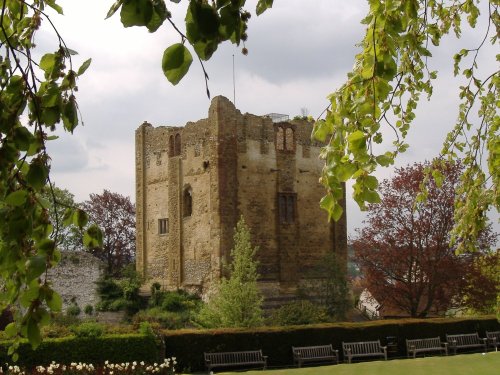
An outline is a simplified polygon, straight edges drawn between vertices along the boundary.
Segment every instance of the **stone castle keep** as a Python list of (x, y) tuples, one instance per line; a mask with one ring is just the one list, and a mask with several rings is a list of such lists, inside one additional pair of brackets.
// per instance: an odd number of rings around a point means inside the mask
[(185, 127), (153, 126), (145, 122), (136, 131), (137, 270), (147, 278), (149, 284), (157, 282), (170, 291), (179, 288), (205, 293), (212, 281), (220, 278), (224, 264), (228, 262), (236, 223), (242, 214), (251, 232), (252, 244), (259, 246), (258, 256), (260, 277), (259, 285), (269, 303), (279, 303), (294, 297), (297, 289), (310, 278), (311, 272), (327, 253), (334, 252), (345, 261), (347, 248), (346, 221), (345, 215), (338, 223), (328, 223), (326, 212), (319, 208), (319, 202), (324, 193), (324, 188), (318, 181), (323, 163), (318, 158), (321, 144), (311, 141), (312, 124), (306, 121), (273, 122), (272, 118), (240, 113), (228, 99), (219, 96), (213, 99), (206, 119), (187, 123)]

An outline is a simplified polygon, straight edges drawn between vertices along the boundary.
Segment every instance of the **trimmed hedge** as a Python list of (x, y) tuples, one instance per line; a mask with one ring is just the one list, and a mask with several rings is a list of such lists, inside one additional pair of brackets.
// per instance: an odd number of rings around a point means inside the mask
[(164, 331), (166, 351), (166, 357), (176, 357), (178, 363), (177, 368), (182, 371), (204, 371), (203, 352), (236, 351), (262, 349), (264, 355), (268, 355), (268, 365), (280, 367), (292, 366), (293, 362), (291, 346), (306, 346), (332, 344), (334, 348), (341, 351), (341, 342), (380, 340), (385, 346), (387, 337), (396, 336), (398, 343), (398, 357), (406, 357), (405, 339), (432, 337), (440, 336), (444, 342), (446, 334), (479, 332), (480, 336), (485, 337), (485, 331), (495, 331), (500, 330), (500, 323), (493, 317), (483, 317), (471, 319), (442, 318), (430, 319), (409, 319), (374, 321), (363, 323), (342, 323), (287, 327), (264, 327), (252, 330), (234, 329)]
[[(30, 367), (38, 365), (46, 365), (54, 361), (61, 364), (69, 364), (72, 362), (80, 362), (96, 364), (103, 364), (107, 359), (112, 363), (118, 363), (136, 361), (143, 361), (149, 363), (159, 362), (163, 359), (162, 353), (154, 337), (150, 335), (130, 334), (125, 335), (111, 335), (96, 337), (76, 337), (72, 336), (63, 338), (45, 339), (36, 350), (32, 349), (30, 344), (26, 341), (22, 342), (18, 350), (19, 356), (18, 365)], [(6, 354), (10, 343), (5, 341), (0, 343), (0, 363), (12, 363), (12, 359)]]

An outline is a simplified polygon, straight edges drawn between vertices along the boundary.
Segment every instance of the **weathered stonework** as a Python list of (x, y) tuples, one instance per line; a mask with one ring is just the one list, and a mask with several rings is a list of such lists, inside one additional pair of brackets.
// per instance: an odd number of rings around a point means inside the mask
[(212, 281), (220, 278), (224, 264), (228, 259), (233, 243), (234, 227), (242, 214), (251, 231), (253, 244), (259, 246), (258, 259), (260, 263), (260, 285), (268, 302), (292, 299), (298, 288), (326, 253), (334, 252), (345, 261), (347, 248), (346, 221), (345, 215), (338, 223), (327, 223), (327, 213), (319, 208), (319, 202), (324, 193), (324, 188), (318, 181), (324, 163), (318, 158), (321, 144), (311, 141), (312, 124), (303, 120), (275, 123), (270, 118), (240, 113), (229, 100), (223, 97), (215, 97), (211, 104), (207, 119), (187, 123), (185, 127), (155, 127), (145, 122), (136, 131), (137, 268), (150, 282), (158, 282), (167, 289), (183, 288), (205, 293)]
[(63, 302), (63, 311), (74, 302), (81, 308), (82, 312), (87, 305), (95, 306), (99, 301), (96, 289), (96, 283), (103, 274), (105, 266), (103, 262), (91, 254), (84, 252), (63, 251), (61, 260), (55, 268), (48, 269), (48, 278), (52, 283), (55, 290), (61, 295)]

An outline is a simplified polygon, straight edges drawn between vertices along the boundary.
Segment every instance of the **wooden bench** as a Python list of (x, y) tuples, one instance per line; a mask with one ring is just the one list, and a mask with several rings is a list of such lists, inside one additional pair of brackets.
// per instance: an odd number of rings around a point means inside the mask
[(338, 364), (338, 350), (334, 350), (331, 344), (329, 345), (316, 346), (298, 347), (292, 347), (293, 356), (294, 358), (294, 363), (297, 363), (299, 368), (303, 366), (301, 365), (306, 362), (314, 362), (331, 361)]
[(477, 332), (473, 333), (465, 334), (446, 335), (446, 339), (448, 343), (449, 347), (453, 351), (455, 355), (458, 349), (472, 349), (479, 348), (486, 352), (487, 350), (487, 338), (480, 338)]
[(494, 331), (490, 332), (486, 331), (486, 337), (488, 341), (488, 346), (490, 346), (496, 350), (498, 350), (498, 347), (500, 347), (500, 331)]
[(352, 359), (358, 357), (367, 357), (380, 356), (387, 360), (387, 347), (381, 345), (379, 340), (374, 341), (360, 342), (342, 342), (343, 351), (344, 357), (348, 359), (348, 363), (351, 363)]
[(262, 351), (260, 350), (256, 350), (254, 351), (223, 352), (213, 353), (204, 353), (205, 364), (207, 368), (209, 373), (214, 368), (219, 367), (253, 366), (262, 367), (266, 369), (267, 365), (267, 356), (263, 356)]
[(414, 359), (418, 353), (435, 352), (443, 352), (448, 356), (448, 343), (442, 343), (439, 336), (434, 338), (412, 339), (406, 339), (406, 344), (408, 359), (412, 355)]

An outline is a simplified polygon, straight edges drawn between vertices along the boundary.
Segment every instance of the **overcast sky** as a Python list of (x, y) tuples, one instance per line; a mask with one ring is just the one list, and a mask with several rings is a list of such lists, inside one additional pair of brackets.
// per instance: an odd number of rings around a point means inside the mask
[[(183, 126), (186, 122), (206, 118), (210, 102), (205, 93), (203, 75), (198, 61), (194, 60), (188, 75), (175, 87), (166, 80), (161, 69), (161, 58), (166, 47), (180, 41), (178, 35), (165, 25), (152, 35), (144, 28), (122, 28), (118, 14), (105, 21), (106, 13), (114, 0), (59, 0), (66, 16), (51, 16), (68, 47), (79, 52), (73, 61), (76, 70), (86, 58), (92, 58), (91, 66), (78, 82), (77, 98), (85, 125), (76, 129), (74, 135), (60, 134), (61, 138), (48, 145), (53, 160), (51, 176), (56, 185), (72, 192), (78, 202), (87, 199), (90, 193), (100, 193), (106, 189), (128, 196), (135, 202), (134, 131), (145, 120), (154, 125)], [(259, 17), (255, 16), (255, 1), (247, 1), (252, 17), (249, 24), (248, 56), (242, 56), (240, 48), (228, 43), (220, 47), (206, 66), (210, 78), (209, 85), (212, 96), (221, 95), (233, 99), (232, 65), (234, 54), (236, 83), (236, 106), (243, 113), (247, 112), (259, 115), (276, 112), (292, 116), (301, 114), (301, 108), (307, 108), (311, 116), (318, 117), (328, 105), (327, 96), (341, 85), (352, 66), (357, 49), (354, 45), (361, 40), (364, 28), (359, 22), (367, 13), (367, 0), (275, 0), (275, 6)], [(411, 147), (398, 161), (397, 166), (433, 158), (439, 153), (444, 136), (456, 119), (458, 102), (456, 86), (452, 82), (452, 57), (459, 49), (476, 47), (478, 42), (466, 31), (460, 43), (449, 37), (435, 53), (431, 68), (439, 70), (439, 79), (435, 86), (432, 102), (422, 101), (408, 139)], [(360, 226), (364, 216), (350, 199), (348, 205), (348, 220), (349, 232)], [(56, 50), (54, 35), (47, 27), (36, 38), (39, 49)], [(177, 25), (183, 27), (186, 0), (178, 4), (166, 2)], [(390, 177), (393, 168), (379, 171), (378, 177)], [(483, 56), (494, 63), (494, 52), (491, 47)]]

